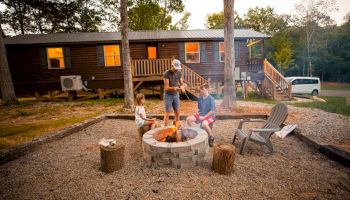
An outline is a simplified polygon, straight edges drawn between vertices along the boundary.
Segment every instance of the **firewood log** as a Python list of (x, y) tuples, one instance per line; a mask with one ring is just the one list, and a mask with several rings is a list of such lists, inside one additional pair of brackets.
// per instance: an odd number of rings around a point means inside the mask
[(220, 173), (221, 174), (229, 174), (233, 172), (234, 170), (235, 152), (235, 148), (233, 145), (229, 144), (215, 144), (214, 147), (214, 152), (213, 156), (212, 169), (216, 172)]
[(102, 171), (108, 173), (110, 173), (120, 169), (124, 166), (124, 156), (125, 146), (121, 144), (117, 144), (115, 145), (110, 145), (106, 147), (100, 145), (101, 168)]
[(145, 133), (150, 130), (151, 127), (149, 126), (141, 126), (143, 127), (138, 127), (138, 132), (141, 138), (143, 137), (144, 133)]

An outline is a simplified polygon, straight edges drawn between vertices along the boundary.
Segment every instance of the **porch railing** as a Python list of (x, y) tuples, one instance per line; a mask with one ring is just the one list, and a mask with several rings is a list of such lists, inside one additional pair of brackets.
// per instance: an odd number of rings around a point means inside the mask
[(256, 72), (263, 71), (264, 67), (263, 68), (264, 62), (264, 60), (262, 59), (248, 59), (247, 61), (248, 71), (251, 72)]
[(264, 69), (265, 77), (268, 77), (271, 81), (275, 82), (276, 86), (286, 95), (289, 97), (287, 98), (291, 98), (291, 83), (279, 72), (265, 59), (264, 62)]
[[(141, 60), (133, 60), (131, 61), (132, 67), (132, 75), (135, 77), (159, 76), (162, 76), (165, 71), (171, 68), (172, 59), (143, 59)], [(208, 83), (208, 81), (200, 75), (185, 65), (182, 64), (182, 73), (184, 81), (190, 88), (197, 87), (204, 84)]]

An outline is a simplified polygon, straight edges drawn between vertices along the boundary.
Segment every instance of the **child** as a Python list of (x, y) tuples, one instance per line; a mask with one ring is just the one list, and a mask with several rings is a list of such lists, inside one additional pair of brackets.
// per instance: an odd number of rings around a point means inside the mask
[(156, 127), (156, 120), (154, 119), (147, 118), (146, 115), (144, 107), (145, 98), (144, 94), (139, 93), (139, 94), (136, 95), (136, 99), (135, 116), (135, 121), (137, 126), (139, 127), (146, 126), (150, 126), (152, 130), (153, 129)]
[(200, 123), (200, 127), (206, 130), (208, 137), (210, 147), (212, 147), (214, 142), (214, 139), (211, 128), (212, 125), (215, 121), (215, 100), (209, 93), (209, 85), (205, 84), (205, 85), (200, 86), (200, 96), (201, 96), (198, 100), (198, 113), (194, 115), (187, 117), (186, 121), (188, 126), (191, 126), (192, 122)]

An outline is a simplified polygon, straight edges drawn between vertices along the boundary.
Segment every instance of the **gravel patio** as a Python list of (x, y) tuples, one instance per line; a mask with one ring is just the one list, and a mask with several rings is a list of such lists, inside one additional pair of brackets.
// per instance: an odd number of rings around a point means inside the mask
[[(269, 154), (266, 148), (252, 143), (248, 145), (247, 152), (243, 155), (237, 155), (235, 163), (235, 172), (228, 176), (215, 173), (210, 169), (212, 160), (213, 148), (210, 149), (202, 165), (189, 170), (183, 169), (147, 168), (142, 161), (141, 140), (138, 135), (136, 127), (132, 120), (124, 120), (108, 119), (91, 126), (79, 132), (75, 133), (60, 140), (42, 145), (30, 153), (13, 161), (0, 166), (0, 199), (346, 199), (350, 194), (350, 169), (345, 167), (321, 154), (296, 138), (292, 136), (282, 139), (273, 136), (272, 140), (275, 150), (274, 154)], [(118, 142), (126, 145), (124, 169), (110, 174), (105, 174), (100, 171), (100, 159), (98, 142), (102, 137), (111, 138), (116, 138)], [(231, 141), (233, 131), (238, 125), (238, 120), (218, 120), (214, 126), (214, 132), (216, 136), (216, 142), (222, 142), (227, 143)], [(312, 126), (311, 122), (299, 121), (306, 124), (300, 130), (305, 131)], [(300, 108), (295, 108), (288, 120), (295, 121), (292, 114)], [(344, 125), (338, 129), (343, 131), (349, 125)]]

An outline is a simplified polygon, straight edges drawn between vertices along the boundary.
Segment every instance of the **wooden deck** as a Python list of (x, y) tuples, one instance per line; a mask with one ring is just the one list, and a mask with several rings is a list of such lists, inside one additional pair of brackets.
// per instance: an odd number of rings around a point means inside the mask
[[(167, 70), (171, 69), (172, 59), (144, 59), (140, 60), (132, 60), (132, 70), (133, 82), (138, 84), (135, 84), (134, 90), (138, 89), (143, 82), (150, 81), (159, 81), (163, 80), (163, 73)], [(185, 65), (183, 63), (181, 71), (183, 76), (184, 81), (187, 85), (187, 91), (193, 95), (198, 96), (196, 90), (200, 85), (207, 84), (209, 80), (207, 80), (194, 71)]]
[[(281, 100), (286, 100), (291, 98), (291, 85), (288, 80), (285, 79), (283, 75), (276, 70), (266, 59), (263, 61), (260, 59), (253, 60), (249, 60), (247, 63), (249, 72), (264, 72), (264, 79), (259, 86), (261, 95), (269, 98)], [(155, 81), (163, 81), (163, 74), (166, 70), (171, 69), (171, 65), (172, 59), (141, 59), (139, 60), (132, 60), (132, 73), (134, 85), (134, 90), (137, 90), (144, 82)], [(182, 69), (181, 69), (184, 81), (187, 85), (187, 91), (193, 95), (198, 97), (197, 88), (204, 84), (208, 84), (209, 81), (182, 63)]]

